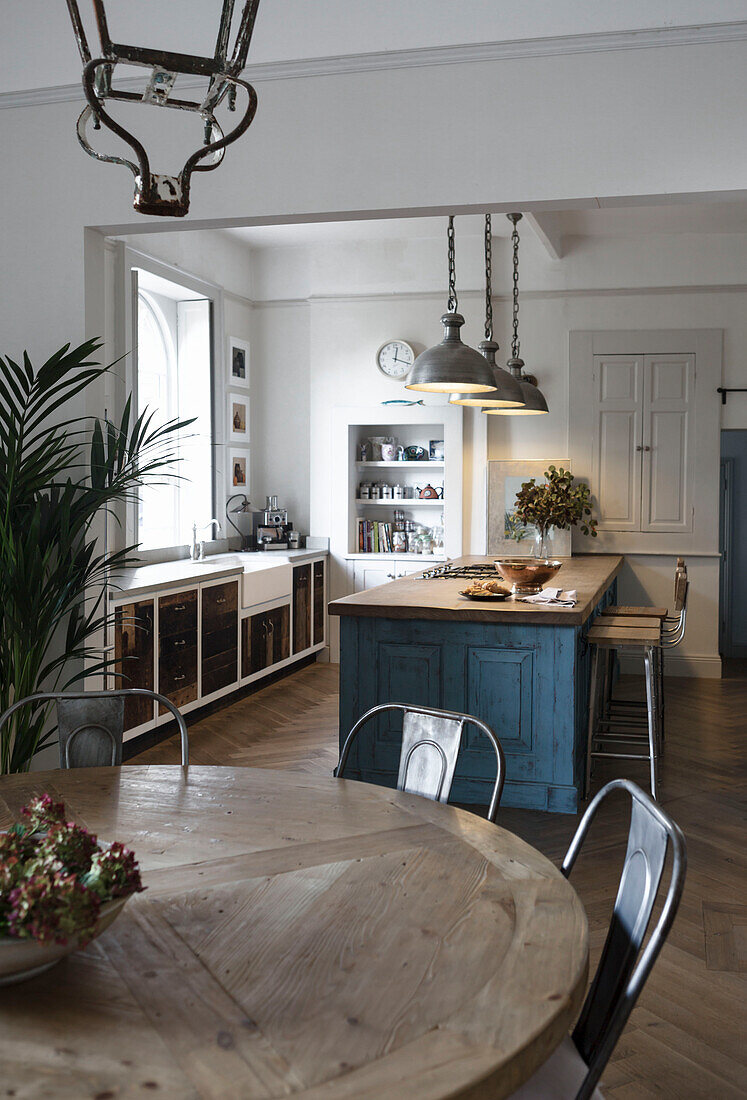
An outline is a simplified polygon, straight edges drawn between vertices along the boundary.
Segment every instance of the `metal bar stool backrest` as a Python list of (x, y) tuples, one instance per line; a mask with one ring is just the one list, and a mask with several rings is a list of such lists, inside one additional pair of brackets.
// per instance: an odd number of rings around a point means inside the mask
[(150, 698), (171, 712), (175, 719), (180, 733), (182, 766), (188, 765), (188, 733), (183, 717), (171, 701), (161, 694), (140, 687), (98, 692), (40, 692), (17, 701), (0, 716), (0, 730), (11, 715), (20, 708), (33, 703), (56, 702), (59, 743), (60, 769), (121, 765), (124, 728), (124, 707), (127, 698), (135, 696)]
[[(575, 1100), (587, 1100), (592, 1094), (671, 928), (683, 890), (686, 868), (686, 848), (682, 832), (667, 814), (635, 784), (625, 779), (616, 779), (602, 788), (589, 805), (579, 825), (562, 865), (563, 874), (568, 877), (593, 819), (602, 802), (616, 790), (625, 790), (631, 796), (631, 814), (626, 854), (608, 933), (597, 970), (571, 1037), (589, 1071)], [(662, 911), (645, 948), (641, 951), (659, 889), (669, 845), (672, 849), (671, 874)]]
[(449, 799), (465, 724), (473, 724), (485, 734), (492, 746), (496, 756), (496, 776), (487, 817), (494, 822), (505, 778), (505, 759), (499, 742), (492, 730), (484, 722), (473, 716), (438, 709), (391, 703), (373, 707), (357, 721), (345, 740), (338, 765), (334, 773), (338, 778), (343, 776), (352, 745), (363, 726), (385, 712), (399, 712), (403, 714), (402, 743), (396, 789), (446, 803)]

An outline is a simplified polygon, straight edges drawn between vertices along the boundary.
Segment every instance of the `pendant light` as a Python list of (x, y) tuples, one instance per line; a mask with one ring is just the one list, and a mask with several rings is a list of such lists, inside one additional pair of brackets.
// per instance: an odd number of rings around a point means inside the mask
[(406, 388), (419, 391), (441, 393), (467, 392), (474, 393), (485, 393), (495, 391), (496, 385), (490, 367), (481, 354), (461, 341), (459, 331), (464, 323), (464, 318), (458, 311), (455, 277), (454, 218), (450, 215), (448, 223), (448, 257), (449, 285), (447, 311), (441, 318), (445, 333), (441, 343), (425, 350), (416, 359), (410, 372)]
[(491, 214), (485, 214), (484, 244), (485, 262), (485, 339), (478, 346), (480, 352), (488, 362), (496, 384), (496, 391), (487, 394), (481, 393), (463, 392), (452, 394), (449, 403), (462, 405), (495, 408), (517, 408), (525, 404), (520, 384), (510, 373), (497, 365), (495, 359), (499, 346), (493, 339), (492, 296), (492, 245)]
[(513, 248), (513, 321), (512, 356), (508, 361), (507, 366), (515, 380), (519, 383), (524, 403), (523, 407), (504, 408), (484, 407), (483, 412), (494, 415), (536, 415), (547, 414), (549, 410), (544, 396), (537, 386), (535, 376), (524, 374), (524, 361), (519, 357), (520, 345), (518, 330), (518, 311), (519, 235), (516, 227), (523, 214), (511, 213), (506, 216), (513, 223), (513, 231), (511, 237)]

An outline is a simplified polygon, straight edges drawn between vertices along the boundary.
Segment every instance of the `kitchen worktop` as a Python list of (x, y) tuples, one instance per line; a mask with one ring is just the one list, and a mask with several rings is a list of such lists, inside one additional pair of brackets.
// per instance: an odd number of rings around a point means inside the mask
[(210, 555), (201, 561), (183, 559), (160, 563), (140, 565), (123, 571), (112, 579), (111, 598), (115, 600), (126, 598), (138, 598), (152, 593), (204, 581), (211, 581), (242, 574), (267, 569), (274, 565), (291, 564), (301, 564), (329, 553), (325, 548), (307, 548), (283, 551), (233, 552)]
[[(621, 556), (591, 554), (561, 559), (564, 565), (549, 585), (577, 591), (578, 601), (574, 607), (528, 603), (510, 598), (502, 602), (481, 604), (459, 595), (459, 590), (467, 587), (467, 580), (441, 578), (423, 579), (420, 574), (415, 574), (336, 600), (329, 604), (330, 615), (393, 619), (448, 620), (468, 622), (541, 624), (574, 626), (583, 624), (590, 616), (603, 594), (620, 571), (624, 560)], [(455, 559), (452, 564), (459, 565), (493, 563), (494, 557), (467, 556)]]

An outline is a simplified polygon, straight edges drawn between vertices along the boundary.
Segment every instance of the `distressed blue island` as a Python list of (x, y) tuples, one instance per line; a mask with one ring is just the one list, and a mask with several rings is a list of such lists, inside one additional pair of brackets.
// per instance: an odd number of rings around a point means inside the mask
[[(585, 635), (591, 622), (603, 607), (616, 602), (616, 579), (624, 560), (618, 556), (593, 554), (566, 559), (555, 583), (578, 592), (578, 604), (571, 608), (510, 600), (497, 604), (478, 604), (458, 595), (464, 580), (410, 576), (331, 602), (329, 612), (340, 617), (340, 743), (364, 711), (385, 701), (418, 704), (474, 714), (490, 725), (502, 742), (508, 771), (501, 805), (574, 813), (578, 806), (585, 749), (589, 673)], [(365, 727), (351, 753), (346, 776), (393, 787), (396, 781), (401, 733), (396, 716), (386, 715)], [(479, 731), (467, 726), (451, 795), (451, 801), (487, 805), (495, 775), (495, 756)], [(459, 558), (455, 564), (491, 562), (491, 558)]]

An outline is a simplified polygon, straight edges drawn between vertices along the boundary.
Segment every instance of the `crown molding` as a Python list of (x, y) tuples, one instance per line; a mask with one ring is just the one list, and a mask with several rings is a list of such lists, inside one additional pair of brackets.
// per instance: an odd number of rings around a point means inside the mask
[[(255, 83), (386, 70), (557, 56), (573, 54), (722, 43), (747, 40), (747, 20), (709, 24), (642, 29), (503, 41), (334, 56), (264, 63), (246, 66), (245, 77)], [(76, 83), (0, 93), (0, 109), (40, 106), (64, 102), (84, 102), (81, 84)], [(119, 84), (123, 89), (138, 90), (142, 87), (142, 79), (123, 79)], [(184, 90), (201, 86), (202, 82), (183, 80), (179, 86)]]

